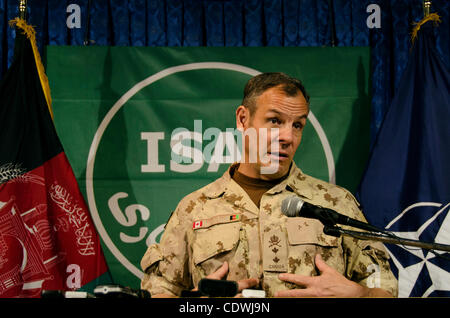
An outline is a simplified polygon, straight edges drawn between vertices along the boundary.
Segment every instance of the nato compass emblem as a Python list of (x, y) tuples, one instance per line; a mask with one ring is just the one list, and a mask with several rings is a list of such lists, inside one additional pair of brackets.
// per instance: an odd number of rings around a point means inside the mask
[[(388, 244), (386, 246), (391, 256), (393, 265), (392, 268), (398, 279), (399, 289), (399, 297), (450, 297), (450, 253), (436, 250), (434, 252), (429, 250), (416, 247)], [(450, 245), (450, 202), (445, 204), (430, 202), (419, 202), (408, 207), (404, 210), (386, 226), (386, 230), (390, 231), (394, 234), (402, 238), (438, 243)]]

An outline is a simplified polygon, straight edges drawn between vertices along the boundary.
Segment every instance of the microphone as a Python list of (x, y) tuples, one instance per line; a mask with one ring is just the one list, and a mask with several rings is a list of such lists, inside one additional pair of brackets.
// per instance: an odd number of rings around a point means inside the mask
[(308, 203), (296, 196), (290, 196), (282, 201), (281, 212), (288, 217), (301, 217), (317, 219), (322, 222), (326, 226), (333, 226), (336, 224), (348, 225), (354, 227), (365, 230), (379, 232), (385, 232), (376, 227), (341, 214), (331, 209), (325, 208)]

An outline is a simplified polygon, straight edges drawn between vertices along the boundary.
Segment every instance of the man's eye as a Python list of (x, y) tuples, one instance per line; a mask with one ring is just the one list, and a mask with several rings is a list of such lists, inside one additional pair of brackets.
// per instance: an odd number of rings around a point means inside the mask
[(269, 119), (270, 123), (275, 124), (280, 124), (280, 120), (279, 120), (276, 118), (271, 118)]
[(293, 124), (294, 128), (298, 129), (302, 129), (303, 128), (303, 124), (301, 123), (295, 123)]

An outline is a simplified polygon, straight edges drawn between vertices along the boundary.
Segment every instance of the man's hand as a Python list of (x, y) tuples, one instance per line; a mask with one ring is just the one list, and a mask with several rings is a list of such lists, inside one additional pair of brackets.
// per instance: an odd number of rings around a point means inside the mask
[[(246, 279), (237, 281), (238, 285), (238, 294), (235, 296), (240, 298), (242, 290), (256, 286), (259, 282), (258, 279), (254, 278), (248, 278), (250, 279)], [(224, 262), (220, 268), (215, 272), (205, 277), (211, 279), (216, 279), (220, 280), (225, 278), (228, 273), (229, 269), (228, 264), (227, 262)]]
[[(237, 281), (238, 285), (238, 294), (234, 297), (241, 297), (241, 293), (243, 289), (250, 288), (255, 286), (259, 283), (258, 279), (250, 278), (251, 279), (246, 279)], [(227, 276), (229, 269), (228, 263), (224, 262), (220, 268), (215, 272), (207, 276), (205, 278), (221, 280), (225, 278)], [(178, 296), (176, 296), (168, 294), (156, 294), (151, 296), (153, 297), (151, 298), (174, 298)], [(199, 289), (197, 288), (196, 288), (191, 291), (196, 291)]]
[(292, 274), (280, 274), (279, 279), (283, 281), (294, 283), (300, 287), (300, 289), (296, 289), (279, 291), (274, 295), (277, 297), (393, 297), (390, 293), (379, 288), (368, 288), (349, 280), (336, 270), (325, 263), (318, 253), (315, 258), (315, 264), (321, 275), (312, 277), (308, 276)]

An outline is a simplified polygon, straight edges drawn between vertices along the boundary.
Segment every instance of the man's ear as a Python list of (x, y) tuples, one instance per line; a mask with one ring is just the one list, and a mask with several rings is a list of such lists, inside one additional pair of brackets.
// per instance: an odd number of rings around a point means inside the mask
[(241, 105), (237, 108), (236, 113), (236, 127), (237, 129), (242, 131), (246, 129), (248, 127), (250, 118), (250, 113), (248, 108), (242, 105)]

